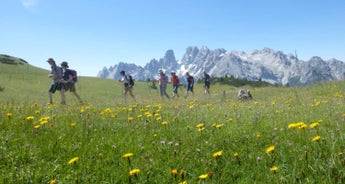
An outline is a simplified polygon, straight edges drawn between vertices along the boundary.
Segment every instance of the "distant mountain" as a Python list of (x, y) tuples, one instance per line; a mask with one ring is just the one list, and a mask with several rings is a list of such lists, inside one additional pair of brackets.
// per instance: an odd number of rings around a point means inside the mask
[(185, 72), (189, 72), (197, 78), (202, 77), (203, 71), (207, 71), (212, 76), (218, 77), (233, 76), (236, 78), (246, 78), (249, 80), (262, 80), (274, 84), (295, 86), (312, 84), (317, 82), (337, 80), (341, 80), (345, 79), (345, 63), (335, 59), (324, 61), (320, 57), (314, 56), (308, 61), (298, 60), (293, 54), (285, 54), (280, 51), (275, 51), (269, 48), (265, 48), (261, 50), (255, 50), (248, 53), (244, 52), (234, 51), (229, 52), (224, 49), (211, 50), (206, 47), (196, 48), (198, 47), (188, 47), (185, 53), (180, 61), (176, 60), (173, 50), (168, 50), (163, 58), (158, 60), (153, 59), (143, 67), (133, 64), (123, 63), (121, 62), (109, 68), (104, 67), (99, 73), (97, 77), (119, 79), (119, 72), (123, 70), (132, 75), (137, 80), (144, 80), (156, 78), (158, 75), (158, 70), (163, 69), (167, 72), (175, 71), (183, 80)]

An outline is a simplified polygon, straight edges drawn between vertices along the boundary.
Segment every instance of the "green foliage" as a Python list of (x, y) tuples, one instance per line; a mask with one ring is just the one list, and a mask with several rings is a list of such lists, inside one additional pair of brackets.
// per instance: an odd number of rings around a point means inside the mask
[[(226, 76), (224, 77), (212, 77), (211, 79), (211, 83), (215, 84), (219, 83), (219, 84), (235, 86), (236, 87), (248, 86), (257, 87), (264, 87), (273, 86), (273, 85), (267, 82), (263, 81), (260, 79), (256, 81), (247, 80), (246, 78), (242, 79), (240, 78), (236, 78), (233, 76), (230, 77)], [(203, 81), (198, 81), (201, 82)]]
[[(0, 83), (6, 84), (6, 90), (0, 94), (0, 137), (0, 183), (180, 183), (184, 181), (188, 183), (270, 183), (342, 183), (345, 179), (343, 170), (345, 157), (344, 134), (345, 128), (344, 93), (345, 81), (322, 83), (306, 87), (249, 87), (254, 97), (253, 100), (242, 102), (236, 99), (238, 88), (231, 86), (216, 84), (211, 86), (211, 96), (203, 96), (203, 85), (195, 85), (195, 96), (186, 99), (162, 100), (156, 91), (151, 94), (146, 82), (136, 82), (134, 90), (136, 101), (129, 98), (125, 102), (122, 95), (123, 85), (115, 80), (86, 77), (81, 77), (76, 87), (85, 104), (80, 105), (72, 95), (66, 94), (67, 105), (47, 105), (47, 91), (49, 86), (48, 71), (25, 65), (19, 66), (0, 64)], [(274, 145), (274, 150), (266, 154), (266, 149)], [(290, 127), (295, 124), (302, 122), (306, 126)], [(133, 169), (139, 169), (137, 174), (129, 175)], [(122, 157), (127, 153), (133, 153), (127, 158)], [(60, 95), (56, 94), (54, 98), (58, 100)], [(319, 140), (313, 141), (317, 136), (321, 136)], [(319, 126), (311, 127), (315, 122)], [(179, 93), (184, 93), (182, 88)]]

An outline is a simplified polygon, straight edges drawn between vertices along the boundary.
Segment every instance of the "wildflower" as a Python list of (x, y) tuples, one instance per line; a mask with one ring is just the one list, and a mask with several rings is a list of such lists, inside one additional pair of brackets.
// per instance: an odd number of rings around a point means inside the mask
[(169, 123), (167, 121), (163, 121), (162, 124), (163, 125), (167, 125)]
[(187, 181), (183, 181), (178, 184), (187, 184)]
[(205, 126), (205, 124), (204, 123), (200, 123), (195, 127), (200, 128), (201, 128)]
[(123, 158), (129, 158), (133, 156), (133, 153), (127, 153), (123, 155)]
[(256, 138), (260, 138), (262, 136), (260, 134), (256, 134), (255, 136)]
[(77, 162), (78, 159), (79, 161), (79, 157), (75, 157), (73, 158), (70, 160), (69, 160), (68, 164), (73, 164)]
[(8, 113), (5, 115), (9, 118), (13, 117), (12, 116), (12, 113)]
[(40, 124), (43, 125), (47, 124), (49, 122), (45, 120), (44, 121), (40, 121)]
[(236, 152), (234, 153), (233, 154), (234, 157), (238, 157), (240, 155)]
[(130, 176), (134, 176), (138, 174), (140, 171), (140, 169), (134, 169), (130, 171), (129, 174)]
[(320, 141), (321, 137), (322, 136), (316, 136), (311, 140), (314, 142)]
[(275, 166), (274, 166), (270, 168), (270, 171), (274, 172), (278, 171), (279, 168)]
[(319, 126), (319, 122), (315, 122), (311, 124), (310, 123), (310, 128), (314, 128), (318, 126)]
[(35, 129), (39, 129), (40, 127), (40, 125), (38, 125), (34, 126)]
[(128, 121), (133, 121), (135, 119), (132, 117), (128, 117)]
[(76, 123), (74, 122), (69, 125), (72, 127), (76, 126)]
[(231, 122), (233, 121), (233, 118), (229, 117), (231, 118), (228, 118), (228, 121)]
[(275, 146), (271, 145), (273, 146), (269, 146), (266, 150), (266, 153), (269, 153), (274, 151), (275, 150)]
[(34, 116), (30, 116), (26, 117), (26, 120), (31, 121), (34, 119)]
[(222, 155), (222, 151), (219, 151), (215, 153), (214, 152), (213, 157), (217, 159), (218, 158)]
[(41, 113), (38, 109), (37, 111), (36, 109), (35, 114), (40, 114)]
[(176, 176), (178, 172), (177, 169), (173, 169), (171, 172), (172, 175), (175, 176)]
[(200, 179), (204, 180), (205, 179), (208, 177), (208, 174), (202, 174), (204, 175), (200, 175), (199, 178)]
[(50, 127), (54, 127), (55, 124), (54, 123), (50, 123), (49, 125)]
[(55, 179), (51, 179), (53, 180), (50, 180), (49, 184), (57, 184), (57, 180)]
[(99, 153), (98, 156), (99, 158), (103, 158), (103, 153)]

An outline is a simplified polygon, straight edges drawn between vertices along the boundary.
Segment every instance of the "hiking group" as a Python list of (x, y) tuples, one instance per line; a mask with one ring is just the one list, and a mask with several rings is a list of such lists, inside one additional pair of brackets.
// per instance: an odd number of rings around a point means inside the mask
[[(65, 92), (69, 90), (77, 99), (81, 104), (82, 101), (79, 95), (76, 91), (75, 84), (77, 81), (77, 73), (75, 70), (69, 69), (68, 62), (64, 61), (57, 67), (56, 63), (52, 57), (47, 60), (51, 67), (51, 72), (48, 77), (52, 78), (52, 82), (48, 91), (49, 93), (49, 103), (52, 104), (53, 102), (53, 95), (56, 91), (60, 91), (61, 99), (61, 104), (66, 104)], [(120, 73), (121, 77), (119, 80), (119, 82), (123, 83), (124, 87), (123, 95), (125, 100), (126, 100), (128, 92), (135, 102), (136, 99), (133, 93), (134, 80), (133, 77), (122, 70)], [(161, 98), (171, 99), (167, 92), (167, 85), (169, 82), (169, 78), (161, 68), (158, 72), (159, 76), (155, 81), (157, 81), (159, 85), (159, 89)], [(188, 72), (185, 73), (186, 79), (186, 91), (184, 97), (187, 98), (190, 92), (194, 97), (194, 77)], [(179, 97), (178, 90), (180, 84), (180, 80), (176, 73), (172, 70), (170, 80), (174, 89), (172, 89), (173, 93), (172, 98)], [(202, 79), (204, 83), (204, 95), (210, 95), (210, 90), (211, 78), (209, 74), (204, 71), (203, 74)], [(247, 99), (252, 99), (252, 96), (249, 90), (246, 92), (241, 89), (238, 94), (238, 99), (242, 100)]]
[(51, 73), (47, 77), (52, 78), (52, 82), (48, 91), (49, 95), (49, 103), (52, 104), (53, 102), (53, 95), (56, 91), (60, 91), (61, 99), (61, 104), (66, 104), (65, 96), (65, 92), (69, 90), (77, 98), (80, 103), (82, 103), (82, 101), (80, 97), (76, 91), (75, 84), (77, 81), (77, 75), (75, 70), (67, 69), (69, 68), (68, 63), (64, 60), (60, 65), (62, 66), (57, 66), (55, 60), (52, 58), (50, 58), (46, 61), (50, 64), (51, 68)]

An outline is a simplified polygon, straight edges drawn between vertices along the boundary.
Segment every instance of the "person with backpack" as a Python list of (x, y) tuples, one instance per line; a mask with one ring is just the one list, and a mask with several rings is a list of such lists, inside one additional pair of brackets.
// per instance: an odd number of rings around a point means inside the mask
[(122, 78), (118, 81), (124, 83), (124, 97), (126, 101), (127, 93), (129, 92), (132, 98), (135, 100), (135, 96), (133, 94), (134, 79), (130, 75), (126, 75), (125, 71), (121, 71), (120, 73), (121, 77)]
[(179, 97), (178, 92), (179, 83), (179, 79), (177, 75), (176, 76), (176, 72), (172, 71), (171, 74), (171, 80), (173, 87), (173, 94), (172, 98), (176, 97), (175, 96)]
[(158, 81), (160, 89), (160, 95), (163, 99), (165, 95), (168, 99), (170, 99), (170, 98), (166, 91), (168, 81), (168, 77), (166, 75), (163, 71), (164, 70), (159, 70), (159, 76)]
[(65, 104), (65, 91), (62, 87), (62, 82), (61, 84), (62, 78), (62, 68), (56, 65), (56, 64), (53, 58), (50, 58), (46, 61), (50, 64), (51, 68), (51, 73), (47, 76), (50, 78), (52, 78), (52, 82), (50, 87), (48, 91), (49, 95), (49, 104), (53, 104), (53, 95), (56, 91), (56, 90), (60, 91), (61, 97), (61, 104)]
[(205, 71), (202, 73), (204, 74), (203, 78), (204, 82), (204, 87), (205, 89), (204, 94), (206, 94), (210, 95), (210, 90), (209, 92), (210, 86), (210, 82), (211, 78), (209, 74), (205, 73), (207, 72)]
[(187, 98), (189, 90), (190, 91), (191, 91), (194, 97), (194, 90), (193, 92), (194, 82), (194, 77), (192, 75), (191, 76), (189, 72), (186, 72), (187, 87), (186, 90), (185, 98)]
[(61, 64), (62, 70), (63, 68), (63, 73), (62, 88), (66, 91), (70, 90), (73, 94), (78, 100), (81, 104), (82, 102), (82, 101), (80, 97), (76, 91), (75, 84), (77, 81), (77, 76), (75, 71), (67, 68), (69, 68), (67, 61), (63, 61)]

